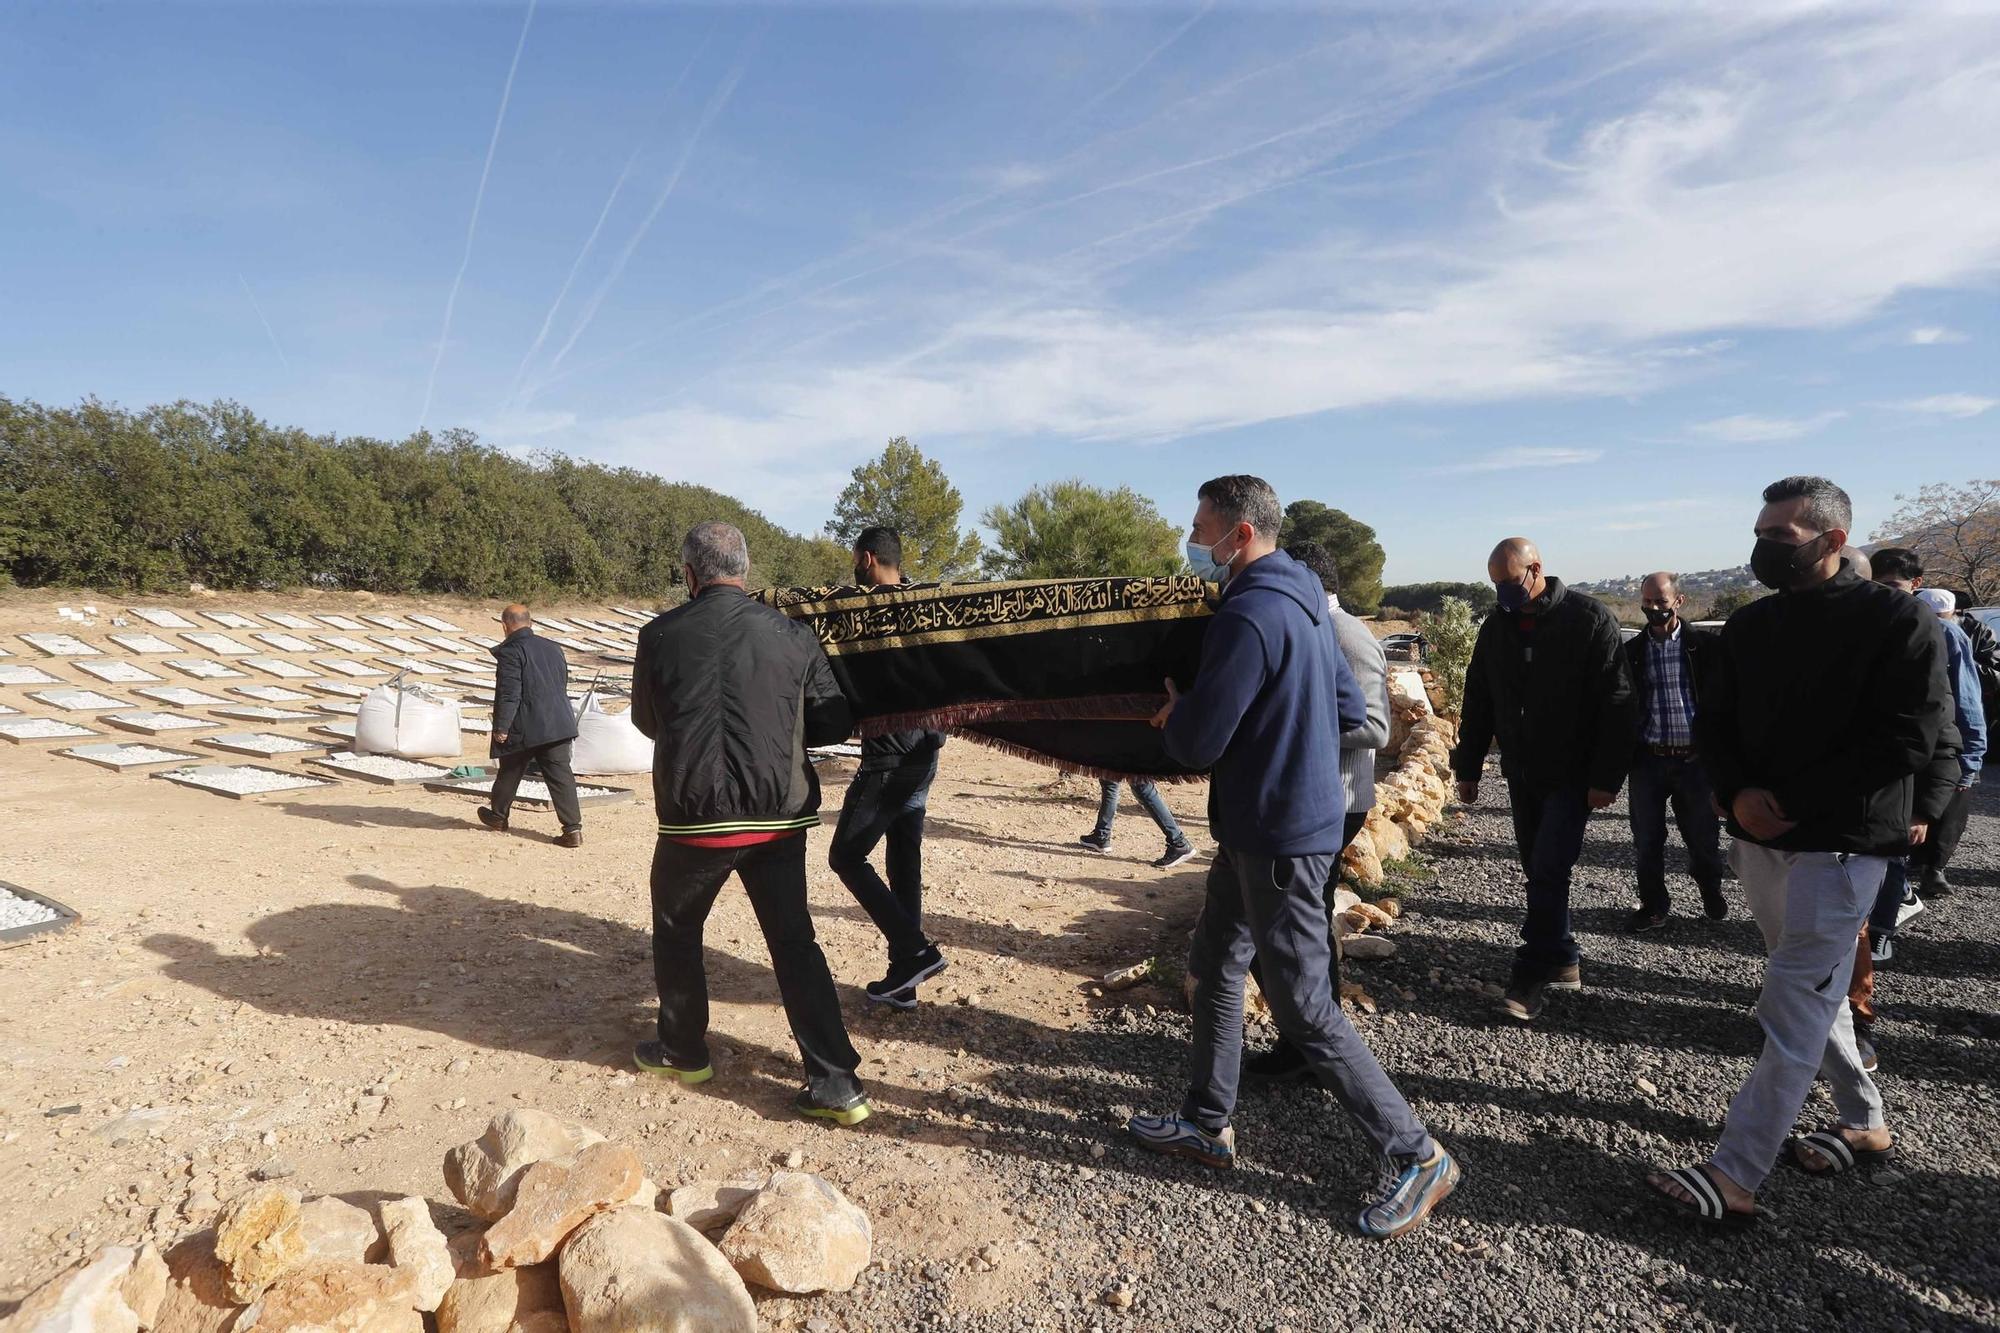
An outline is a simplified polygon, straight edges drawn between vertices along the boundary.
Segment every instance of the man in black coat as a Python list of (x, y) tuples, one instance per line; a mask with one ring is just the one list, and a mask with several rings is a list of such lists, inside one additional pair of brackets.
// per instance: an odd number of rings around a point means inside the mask
[(1461, 802), (1475, 803), (1487, 750), (1498, 740), (1526, 885), (1527, 911), (1502, 1011), (1523, 1022), (1541, 1013), (1548, 990), (1581, 990), (1579, 951), (1570, 930), (1569, 895), (1572, 872), (1580, 856), (1589, 812), (1611, 806), (1631, 764), (1639, 713), (1615, 620), (1605, 606), (1545, 575), (1535, 543), (1519, 536), (1500, 542), (1488, 560), (1499, 604), (1480, 627), (1466, 677), (1459, 743), (1450, 756)]
[(1720, 828), (1709, 785), (1695, 756), (1694, 729), (1699, 691), (1710, 665), (1716, 634), (1683, 621), (1678, 613), (1685, 601), (1674, 574), (1662, 571), (1648, 575), (1641, 585), (1641, 605), (1648, 623), (1645, 631), (1625, 643), (1624, 651), (1640, 703), (1641, 724), (1630, 779), (1628, 812), (1635, 843), (1639, 902), (1627, 922), (1627, 929), (1638, 933), (1666, 926), (1670, 913), (1665, 873), (1666, 809), (1671, 806), (1708, 919), (1721, 920), (1727, 910), (1721, 887), (1724, 865), (1720, 845)]
[(478, 809), (479, 820), (494, 831), (506, 831), (517, 788), (530, 764), (538, 765), (562, 827), (556, 844), (568, 848), (581, 847), (582, 820), (571, 759), (572, 742), (578, 734), (575, 714), (567, 695), (567, 662), (559, 646), (535, 636), (528, 607), (518, 603), (508, 606), (501, 615), (506, 637), (490, 650), (497, 662), (490, 754), (500, 765), (491, 792), (492, 806)]

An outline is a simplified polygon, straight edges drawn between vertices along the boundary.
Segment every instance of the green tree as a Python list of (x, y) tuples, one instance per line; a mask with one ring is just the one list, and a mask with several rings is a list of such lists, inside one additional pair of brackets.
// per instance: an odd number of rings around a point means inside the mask
[(1496, 604), (1495, 589), (1488, 583), (1448, 582), (1390, 585), (1381, 592), (1380, 604), (1383, 609), (1414, 613), (1429, 613), (1439, 611), (1447, 598), (1454, 598), (1467, 603), (1476, 614), (1482, 615)]
[(904, 436), (891, 438), (881, 456), (854, 469), (851, 480), (837, 500), (833, 517), (826, 526), (828, 536), (850, 550), (864, 528), (880, 525), (895, 528), (903, 541), (905, 571), (915, 579), (946, 579), (962, 577), (978, 566), (982, 546), (978, 534), (958, 529), (964, 502), (937, 462), (928, 458)]
[(1725, 620), (1737, 610), (1767, 594), (1761, 588), (1738, 587), (1728, 589), (1718, 594), (1702, 619), (1715, 620)]
[(1425, 660), (1442, 686), (1445, 715), (1458, 718), (1462, 709), (1465, 681), (1478, 631), (1480, 620), (1469, 604), (1456, 598), (1445, 598), (1437, 610), (1424, 615), (1421, 622), (1426, 648)]
[(1107, 491), (1075, 479), (1036, 486), (1012, 505), (989, 507), (982, 519), (996, 533), (997, 546), (983, 557), (985, 573), (1002, 578), (1047, 578), (1103, 576), (1155, 576), (1176, 573), (1182, 566), (1179, 528), (1162, 517), (1152, 502), (1126, 486)]
[(1343, 608), (1356, 615), (1372, 615), (1379, 609), (1383, 590), (1381, 575), (1386, 556), (1373, 528), (1343, 512), (1315, 500), (1298, 500), (1286, 505), (1280, 540), (1281, 547), (1314, 541), (1333, 554), (1340, 571), (1340, 600)]

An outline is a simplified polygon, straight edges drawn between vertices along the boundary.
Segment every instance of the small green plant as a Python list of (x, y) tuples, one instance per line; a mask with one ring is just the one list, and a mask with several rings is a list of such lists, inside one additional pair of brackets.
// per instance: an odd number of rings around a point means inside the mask
[(1469, 604), (1456, 598), (1446, 597), (1437, 611), (1425, 615), (1421, 624), (1426, 646), (1426, 660), (1441, 685), (1444, 697), (1443, 713), (1451, 717), (1460, 716), (1466, 677), (1480, 622)]

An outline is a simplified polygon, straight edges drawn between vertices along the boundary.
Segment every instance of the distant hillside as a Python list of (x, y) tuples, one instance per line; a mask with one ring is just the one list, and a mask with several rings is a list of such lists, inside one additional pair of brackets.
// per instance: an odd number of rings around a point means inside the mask
[[(1680, 587), (1691, 603), (1702, 604), (1726, 592), (1752, 590), (1759, 586), (1747, 565), (1738, 567), (1680, 574)], [(1603, 599), (1627, 599), (1637, 602), (1645, 574), (1639, 574), (1610, 579), (1578, 583), (1573, 585), (1579, 590)]]

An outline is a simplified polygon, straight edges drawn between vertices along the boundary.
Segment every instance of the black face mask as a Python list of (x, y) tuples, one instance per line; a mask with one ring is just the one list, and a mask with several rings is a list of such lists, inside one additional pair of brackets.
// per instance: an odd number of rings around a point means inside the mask
[(870, 580), (868, 579), (866, 570), (856, 569), (853, 572), (854, 585), (858, 587), (866, 587), (871, 586)]
[(1669, 608), (1658, 608), (1646, 607), (1642, 609), (1649, 624), (1656, 627), (1665, 627), (1672, 621), (1675, 615), (1675, 611)]
[(1752, 573), (1766, 587), (1779, 591), (1790, 588), (1804, 568), (1815, 562), (1808, 549), (1820, 542), (1825, 533), (1797, 544), (1789, 544), (1765, 537), (1756, 540), (1750, 562)]

